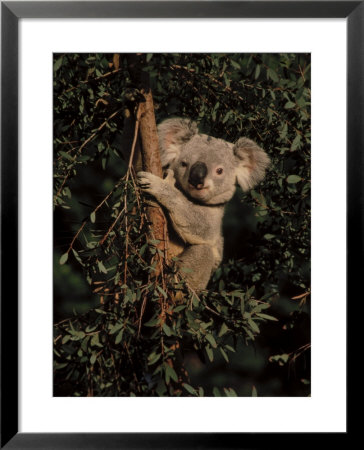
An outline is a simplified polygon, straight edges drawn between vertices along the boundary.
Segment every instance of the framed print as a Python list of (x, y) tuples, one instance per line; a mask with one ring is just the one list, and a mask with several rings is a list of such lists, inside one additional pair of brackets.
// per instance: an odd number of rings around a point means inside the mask
[(232, 448), (268, 445), (275, 440), (326, 438), (328, 433), (343, 441), (349, 438), (347, 387), (347, 301), (355, 296), (362, 265), (363, 20), (363, 2), (247, 2), (243, 1), (25, 2), (1, 3), (1, 172), (2, 237), (1, 270), (1, 445), (7, 448), (190, 448)]

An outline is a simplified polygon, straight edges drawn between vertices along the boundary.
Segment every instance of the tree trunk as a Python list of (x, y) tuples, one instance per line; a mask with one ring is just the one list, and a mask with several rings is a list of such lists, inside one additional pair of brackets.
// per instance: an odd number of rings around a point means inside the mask
[(162, 171), (159, 148), (159, 143), (156, 124), (152, 94), (150, 90), (144, 94), (146, 102), (140, 104), (141, 110), (140, 126), (139, 127), (142, 146), (141, 151), (143, 169), (146, 171), (162, 177)]
[[(158, 176), (162, 178), (162, 169), (159, 150), (159, 144), (154, 109), (153, 99), (149, 84), (149, 74), (141, 70), (145, 65), (145, 55), (128, 54), (126, 57), (129, 71), (132, 81), (144, 97), (146, 102), (140, 102), (140, 117), (139, 128), (140, 148), (143, 170)], [(168, 238), (167, 229), (167, 222), (162, 210), (156, 202), (147, 207), (147, 215), (152, 227), (153, 238), (160, 241), (157, 246), (163, 253), (165, 259), (167, 259)], [(161, 263), (157, 271), (161, 271)]]

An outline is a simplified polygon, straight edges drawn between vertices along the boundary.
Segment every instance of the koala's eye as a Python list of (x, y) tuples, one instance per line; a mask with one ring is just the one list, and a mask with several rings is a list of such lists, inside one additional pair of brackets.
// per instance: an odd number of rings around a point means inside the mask
[(181, 164), (182, 167), (187, 167), (187, 163), (184, 161), (182, 161)]
[(217, 168), (216, 171), (217, 174), (220, 175), (223, 173), (223, 168)]

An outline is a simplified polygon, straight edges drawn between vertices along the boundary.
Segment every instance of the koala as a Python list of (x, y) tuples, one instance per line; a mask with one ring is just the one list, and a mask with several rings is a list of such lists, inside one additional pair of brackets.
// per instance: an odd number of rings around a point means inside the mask
[(237, 182), (245, 192), (252, 188), (263, 179), (270, 160), (266, 153), (252, 140), (242, 137), (234, 144), (203, 134), (199, 133), (196, 123), (188, 119), (174, 118), (163, 121), (158, 127), (158, 131), (161, 161), (165, 176), (164, 179), (147, 172), (138, 172), (137, 181), (142, 191), (152, 196), (163, 207), (169, 222), (168, 228), (170, 241), (169, 254), (177, 257), (178, 265), (182, 275), (190, 287), (196, 291), (205, 289), (213, 272), (221, 262), (223, 254), (222, 222), (226, 203), (233, 197)]

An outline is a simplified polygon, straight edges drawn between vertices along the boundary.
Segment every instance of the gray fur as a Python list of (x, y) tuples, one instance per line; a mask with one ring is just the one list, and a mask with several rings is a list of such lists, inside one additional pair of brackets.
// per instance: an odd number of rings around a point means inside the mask
[(193, 134), (197, 134), (198, 130), (196, 123), (186, 119), (167, 119), (158, 126), (158, 132), (160, 144), (160, 148), (162, 163), (163, 167), (167, 166), (177, 155), (180, 145), (192, 138)]
[[(234, 144), (199, 133), (195, 123), (185, 119), (167, 119), (158, 126), (162, 165), (167, 176), (164, 180), (148, 172), (138, 172), (138, 183), (143, 191), (153, 196), (166, 211), (172, 228), (170, 232), (170, 254), (179, 258), (179, 266), (193, 271), (182, 273), (189, 285), (196, 290), (205, 289), (212, 273), (221, 262), (223, 253), (222, 222), (225, 204), (233, 197), (237, 181), (245, 192), (250, 189), (263, 179), (270, 160), (264, 151), (252, 141), (246, 138), (241, 138)], [(202, 162), (207, 168), (207, 174), (203, 181), (202, 187), (194, 187), (189, 183), (190, 169), (197, 162)]]

